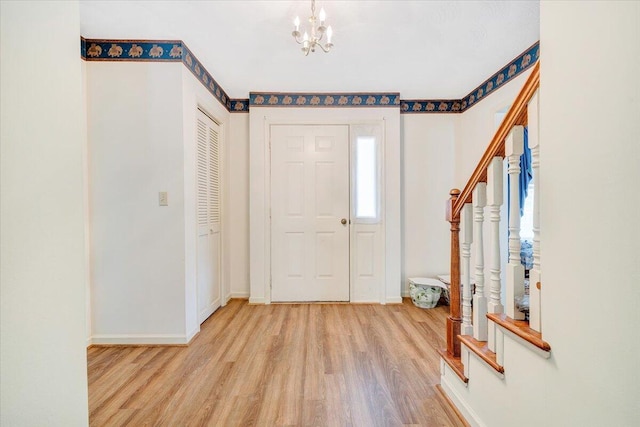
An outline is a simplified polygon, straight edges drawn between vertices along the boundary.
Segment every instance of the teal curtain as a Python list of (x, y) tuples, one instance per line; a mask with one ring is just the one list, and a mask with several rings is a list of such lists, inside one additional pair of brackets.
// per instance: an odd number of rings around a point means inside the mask
[[(523, 153), (520, 157), (519, 193), (520, 197), (519, 204), (521, 218), (524, 213), (525, 200), (527, 196), (529, 183), (530, 183), (533, 177), (532, 170), (532, 166), (531, 151), (528, 145), (528, 130), (525, 126), (524, 131), (524, 148)], [(510, 181), (507, 177), (508, 205), (510, 208)], [(508, 212), (509, 216), (512, 212)]]
[(520, 167), (521, 169), (519, 178), (520, 210), (520, 216), (522, 217), (524, 213), (524, 207), (526, 196), (527, 198), (528, 187), (533, 177), (532, 170), (532, 166), (531, 151), (528, 145), (528, 130), (525, 126), (524, 131), (524, 151), (520, 158)]

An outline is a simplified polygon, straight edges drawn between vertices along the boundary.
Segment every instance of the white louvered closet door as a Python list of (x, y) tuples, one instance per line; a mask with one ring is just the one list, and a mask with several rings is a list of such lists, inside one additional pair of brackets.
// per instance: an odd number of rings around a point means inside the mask
[(197, 129), (197, 158), (196, 163), (197, 185), (197, 214), (198, 236), (197, 280), (198, 294), (198, 314), (200, 323), (207, 319), (221, 304), (221, 258), (220, 177), (220, 127), (202, 111), (198, 110)]

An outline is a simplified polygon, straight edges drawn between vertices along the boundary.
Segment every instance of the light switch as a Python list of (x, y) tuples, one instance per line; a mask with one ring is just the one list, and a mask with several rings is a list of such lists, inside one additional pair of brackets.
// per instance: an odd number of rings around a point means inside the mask
[(159, 192), (159, 206), (168, 206), (168, 193), (166, 192)]

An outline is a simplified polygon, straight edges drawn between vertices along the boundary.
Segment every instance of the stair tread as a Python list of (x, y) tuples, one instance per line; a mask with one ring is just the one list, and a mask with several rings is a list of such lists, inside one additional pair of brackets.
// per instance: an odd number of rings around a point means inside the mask
[(503, 314), (494, 314), (490, 313), (486, 315), (488, 319), (494, 322), (498, 325), (511, 332), (520, 338), (539, 348), (544, 351), (549, 352), (551, 348), (550, 344), (543, 340), (541, 333), (534, 330), (529, 327), (529, 322), (522, 320), (515, 320)]
[(504, 374), (504, 367), (497, 362), (497, 356), (493, 351), (489, 350), (488, 345), (486, 341), (479, 341), (471, 336), (467, 335), (459, 335), (460, 342), (469, 348), (469, 350), (476, 354), (478, 356), (486, 363), (499, 373)]
[(469, 379), (465, 376), (464, 371), (464, 367), (460, 357), (456, 357), (448, 354), (447, 349), (442, 349), (438, 351), (443, 359), (456, 374), (464, 383), (468, 383)]

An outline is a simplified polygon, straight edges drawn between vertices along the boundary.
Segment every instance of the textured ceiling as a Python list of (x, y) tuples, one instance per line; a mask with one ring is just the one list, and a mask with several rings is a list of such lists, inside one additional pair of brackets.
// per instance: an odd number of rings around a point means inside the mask
[(298, 15), (306, 24), (311, 2), (307, 0), (285, 1), (85, 1), (81, 3), (81, 35), (87, 38), (136, 39), (181, 39), (187, 45), (232, 98), (247, 98), (250, 91), (315, 92), (336, 92), (381, 91), (400, 92), (402, 98), (452, 99), (462, 97), (539, 39), (539, 1), (375, 1), (363, 0), (341, 1), (317, 1), (317, 9), (325, 7), (328, 22), (334, 29), (334, 49), (328, 54), (316, 51), (305, 57), (291, 36), (294, 16)]

